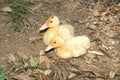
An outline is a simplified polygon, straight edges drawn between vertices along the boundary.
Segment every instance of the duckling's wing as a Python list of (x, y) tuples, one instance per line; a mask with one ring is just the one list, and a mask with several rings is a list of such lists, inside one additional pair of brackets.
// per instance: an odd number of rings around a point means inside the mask
[(90, 42), (88, 37), (86, 36), (76, 36), (78, 37), (74, 37), (69, 40), (67, 44), (68, 44), (69, 48), (70, 46), (73, 54), (73, 57), (77, 57), (81, 55), (86, 54), (87, 49), (90, 47)]
[(84, 48), (80, 46), (78, 47), (79, 46), (73, 48), (75, 49), (71, 50), (73, 51), (73, 57), (78, 57), (82, 55), (86, 54), (87, 49)]
[(64, 40), (69, 39), (69, 38), (74, 36), (74, 29), (71, 25), (67, 24), (63, 24), (65, 25), (60, 25), (58, 28), (58, 32), (57, 30), (58, 36), (59, 36), (63, 38)]
[(74, 35), (74, 27), (72, 25), (68, 24), (65, 24), (61, 25), (61, 28), (63, 26), (64, 27), (69, 30), (70, 33), (73, 37)]
[(84, 48), (87, 49), (90, 47), (90, 41), (88, 37), (86, 36), (76, 36), (78, 37), (74, 37), (73, 40), (74, 43), (77, 44), (77, 47), (75, 48), (79, 47), (77, 48), (82, 47)]
[(80, 36), (80, 42), (83, 48), (84, 47), (86, 49), (90, 48), (90, 39), (86, 36)]

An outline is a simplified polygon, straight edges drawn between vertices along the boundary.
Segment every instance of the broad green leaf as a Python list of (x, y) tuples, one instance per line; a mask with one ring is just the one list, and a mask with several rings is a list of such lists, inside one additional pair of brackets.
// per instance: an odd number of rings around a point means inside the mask
[(32, 67), (36, 67), (37, 65), (32, 55), (31, 56), (29, 62), (30, 60), (30, 66)]
[(38, 65), (37, 68), (45, 70), (46, 68), (46, 66), (42, 66)]
[(0, 80), (5, 80), (5, 76), (4, 72), (0, 69)]

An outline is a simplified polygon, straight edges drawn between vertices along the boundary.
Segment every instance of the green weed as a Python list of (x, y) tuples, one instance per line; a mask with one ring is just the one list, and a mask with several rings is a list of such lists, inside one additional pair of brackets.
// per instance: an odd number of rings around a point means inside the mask
[(3, 71), (3, 70), (0, 69), (0, 80), (5, 80), (5, 75)]
[(24, 18), (26, 21), (26, 16), (25, 15), (27, 12), (26, 6), (24, 4), (23, 0), (12, 0), (11, 2), (11, 6), (10, 6), (12, 10), (9, 14), (12, 20), (12, 27), (13, 27), (15, 31), (20, 31), (20, 30), (24, 24), (24, 20), (23, 22)]
[(46, 66), (40, 65), (36, 62), (32, 55), (31, 55), (29, 59), (27, 60), (26, 61), (23, 57), (22, 59), (21, 57), (22, 65), (18, 67), (15, 65), (13, 66), (11, 70), (14, 72), (18, 72), (18, 73), (26, 70), (30, 68), (36, 68), (44, 70), (46, 69)]

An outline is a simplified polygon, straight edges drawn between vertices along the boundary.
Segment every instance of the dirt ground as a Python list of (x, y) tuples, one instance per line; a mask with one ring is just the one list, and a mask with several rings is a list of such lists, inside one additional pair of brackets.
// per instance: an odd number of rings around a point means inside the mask
[[(14, 32), (11, 26), (11, 23), (7, 23), (10, 19), (9, 15), (5, 12), (1, 12), (0, 15), (1, 19), (0, 20), (0, 69), (3, 69), (6, 75), (7, 80), (120, 80), (120, 1), (118, 0), (24, 0), (27, 4), (26, 3), (27, 6), (31, 11), (30, 15), (27, 17), (30, 22), (31, 26), (26, 26), (21, 29), (21, 32)], [(37, 31), (44, 23), (44, 21), (52, 15), (55, 15), (59, 17), (60, 21), (61, 24), (66, 23), (68, 23), (74, 26), (75, 30), (75, 35), (87, 35), (90, 39), (91, 43), (91, 47), (89, 50), (95, 51), (100, 53), (104, 55), (87, 55), (81, 56), (77, 58), (73, 58), (64, 60), (60, 59), (55, 55), (53, 51), (51, 51), (45, 54), (45, 57), (50, 60), (49, 62), (51, 66), (48, 66), (45, 70), (41, 70), (36, 68), (29, 68), (26, 70), (22, 70), (20, 73), (14, 71), (24, 65), (22, 63), (21, 57), (27, 60), (29, 59), (31, 55), (35, 58), (36, 62), (39, 62), (39, 58), (40, 56), (39, 54), (40, 50), (44, 50), (46, 46), (42, 41), (40, 38), (40, 40), (36, 40), (33, 42), (29, 41), (31, 37), (35, 37), (39, 35), (41, 36), (45, 33), (38, 33)], [(0, 4), (1, 8), (5, 7), (10, 5), (4, 1), (1, 0)], [(45, 75), (45, 71), (48, 73), (46, 74)], [(50, 73), (47, 72), (48, 71), (50, 71)]]

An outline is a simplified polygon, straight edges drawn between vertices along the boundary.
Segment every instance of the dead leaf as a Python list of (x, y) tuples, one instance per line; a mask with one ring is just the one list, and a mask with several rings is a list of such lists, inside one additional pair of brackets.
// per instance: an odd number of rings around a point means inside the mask
[(70, 73), (69, 77), (67, 78), (69, 79), (73, 78), (77, 75), (74, 73)]
[(11, 77), (17, 80), (35, 80), (35, 78), (31, 77), (30, 76), (23, 73), (19, 74), (14, 74), (10, 75), (13, 76)]
[(105, 80), (102, 78), (96, 78), (96, 80)]
[(45, 56), (44, 60), (45, 58), (46, 67), (49, 68), (50, 68), (50, 62), (49, 58)]
[(103, 53), (96, 51), (88, 51), (88, 53), (98, 55), (105, 55)]
[(108, 13), (106, 12), (102, 12), (101, 15), (102, 17), (106, 17), (104, 16)]
[(7, 56), (9, 60), (13, 62), (14, 64), (16, 60), (16, 59), (14, 55), (12, 54), (8, 54)]
[(62, 79), (60, 80), (66, 80), (68, 77), (67, 73), (65, 71), (61, 71), (62, 73)]
[(98, 27), (96, 25), (90, 25), (89, 28), (94, 30)]
[(50, 68), (50, 61), (48, 57), (43, 54), (45, 54), (43, 50), (41, 50), (39, 54), (40, 55), (39, 60), (39, 64), (45, 63), (46, 67), (49, 68)]
[(24, 73), (27, 75), (31, 75), (33, 71), (32, 69), (28, 68), (26, 72)]
[(47, 75), (46, 77), (47, 74), (48, 76), (51, 72), (52, 71), (48, 69), (48, 70), (35, 69), (34, 72), (38, 74), (39, 74), (38, 79), (36, 80), (49, 80)]
[(99, 14), (98, 10), (93, 10), (93, 15), (97, 17), (98, 16), (100, 16), (100, 12)]
[(20, 51), (17, 51), (17, 54), (21, 57), (25, 59), (28, 59), (28, 56), (24, 53)]
[(39, 59), (39, 64), (42, 64), (44, 61), (44, 56), (40, 56)]
[(107, 46), (103, 44), (102, 43), (102, 47), (106, 49), (107, 50), (109, 50), (108, 46)]
[(49, 69), (42, 71), (45, 75), (49, 75), (52, 71)]
[(43, 50), (40, 50), (39, 55), (44, 55), (45, 54)]
[(114, 71), (110, 71), (109, 74), (109, 78), (112, 79), (115, 77), (115, 72)]
[(58, 75), (56, 76), (59, 77), (60, 80), (63, 80), (62, 73), (62, 71), (61, 70), (57, 70)]
[(34, 11), (38, 9), (43, 5), (41, 3), (37, 5), (32, 7), (32, 9), (31, 7), (32, 11)]
[(5, 7), (1, 9), (3, 10), (1, 11), (6, 12), (11, 12), (13, 10), (9, 7)]
[(70, 66), (66, 68), (68, 69), (67, 70), (75, 72), (79, 72), (79, 70), (74, 67)]
[(44, 56), (43, 55), (45, 54), (43, 50), (40, 50), (39, 55), (40, 55), (39, 60), (39, 64), (42, 64), (44, 61)]
[(41, 73), (42, 74), (39, 74), (38, 80), (50, 80), (47, 76)]
[(37, 36), (35, 37), (31, 37), (28, 39), (32, 42), (36, 40), (38, 40), (42, 38), (41, 36)]

